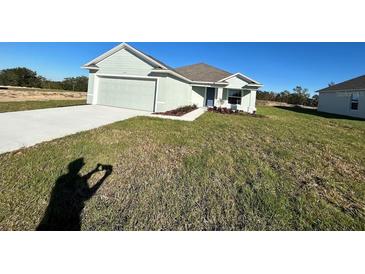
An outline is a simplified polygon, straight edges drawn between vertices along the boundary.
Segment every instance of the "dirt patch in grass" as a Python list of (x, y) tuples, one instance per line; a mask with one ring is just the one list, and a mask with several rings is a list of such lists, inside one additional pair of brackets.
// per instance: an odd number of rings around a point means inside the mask
[(155, 114), (161, 115), (176, 116), (182, 116), (198, 108), (197, 107), (196, 105), (195, 105), (191, 105), (193, 106), (185, 106), (172, 110), (164, 112), (157, 112), (152, 114)]
[(0, 90), (0, 102), (6, 102), (29, 101), (37, 101), (58, 100), (86, 100), (86, 92), (59, 91), (43, 90), (19, 90), (8, 89), (4, 90)]

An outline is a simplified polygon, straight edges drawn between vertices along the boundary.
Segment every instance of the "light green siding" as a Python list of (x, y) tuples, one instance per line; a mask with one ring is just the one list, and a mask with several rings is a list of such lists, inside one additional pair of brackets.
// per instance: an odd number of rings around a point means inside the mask
[(226, 88), (233, 89), (240, 89), (248, 83), (243, 80), (237, 77), (233, 77), (225, 81), (229, 83), (227, 87), (226, 85)]
[(205, 104), (205, 93), (206, 89), (205, 87), (193, 86), (192, 89), (192, 104), (194, 104), (198, 106), (199, 107), (203, 107)]
[(245, 90), (241, 92), (242, 96), (241, 103), (241, 105), (245, 107), (249, 107), (251, 102), (250, 99), (251, 101), (250, 95), (250, 91)]
[(125, 49), (119, 51), (100, 62), (96, 64), (99, 67), (98, 74), (110, 74), (127, 75), (131, 75), (146, 76), (150, 73), (153, 68), (153, 66), (142, 60), (138, 57), (132, 53)]
[(154, 109), (155, 94), (156, 86), (155, 87), (156, 81), (152, 80), (131, 79), (102, 77), (100, 77), (98, 81), (97, 102), (98, 104), (103, 105), (113, 106), (133, 109), (149, 111), (153, 111)]
[(175, 109), (182, 106), (191, 105), (192, 103), (191, 101), (192, 89), (190, 85), (186, 83), (169, 76), (159, 78), (158, 96), (157, 103), (157, 111), (161, 112), (164, 111)]

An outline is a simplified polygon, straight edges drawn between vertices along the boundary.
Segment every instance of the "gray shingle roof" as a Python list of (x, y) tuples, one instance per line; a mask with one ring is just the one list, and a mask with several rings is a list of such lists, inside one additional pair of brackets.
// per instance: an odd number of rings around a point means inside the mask
[[(172, 70), (174, 69), (163, 62), (150, 55), (145, 53), (141, 51), (139, 52), (141, 52), (158, 63), (159, 63), (164, 66), (171, 70)], [(160, 68), (162, 68), (161, 66)]]
[(179, 67), (174, 69), (176, 72), (189, 79), (193, 81), (212, 82), (216, 82), (225, 78), (232, 75), (232, 73), (225, 71), (209, 65), (202, 63), (197, 63), (199, 64), (195, 64), (187, 66)]
[(333, 85), (320, 90), (318, 90), (318, 92), (325, 91), (331, 91), (350, 90), (355, 90), (364, 89), (365, 91), (365, 75), (363, 75), (340, 83), (338, 84)]

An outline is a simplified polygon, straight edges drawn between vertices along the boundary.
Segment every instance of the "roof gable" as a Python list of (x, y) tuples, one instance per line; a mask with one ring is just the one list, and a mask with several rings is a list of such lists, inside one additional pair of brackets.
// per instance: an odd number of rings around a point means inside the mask
[(228, 84), (226, 88), (239, 89), (240, 89), (249, 84), (248, 82), (244, 80), (240, 77), (234, 76), (235, 77), (231, 77), (224, 82), (227, 82)]
[(226, 82), (230, 79), (236, 77), (244, 81), (249, 84), (261, 85), (260, 83), (246, 76), (241, 73), (236, 73), (231, 75), (226, 78), (220, 80), (220, 82)]
[(232, 75), (232, 73), (222, 70), (204, 63), (197, 63), (199, 64), (188, 65), (190, 66), (179, 67), (174, 69), (176, 72), (189, 79), (193, 81), (212, 82), (217, 82), (224, 78), (225, 78)]
[(363, 75), (358, 77), (357, 77), (328, 87), (322, 89), (317, 91), (317, 92), (326, 91), (336, 91), (355, 90), (365, 90), (365, 75)]
[(158, 60), (140, 51), (125, 43), (122, 43), (103, 54), (92, 60), (84, 65), (83, 64), (83, 68), (85, 68), (89, 69), (95, 67), (97, 67), (97, 64), (121, 50), (125, 49), (129, 51), (135, 55), (153, 66), (157, 68), (168, 69), (170, 68)]

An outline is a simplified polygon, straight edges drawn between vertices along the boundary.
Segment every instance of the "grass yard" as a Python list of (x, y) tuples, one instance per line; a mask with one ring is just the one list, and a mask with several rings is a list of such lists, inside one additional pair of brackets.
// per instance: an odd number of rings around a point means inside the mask
[[(70, 215), (80, 215), (79, 225), (82, 230), (365, 230), (365, 122), (337, 117), (314, 115), (314, 111), (302, 112), (272, 107), (260, 107), (257, 112), (265, 116), (259, 118), (246, 115), (224, 115), (216, 113), (206, 113), (193, 123), (153, 118), (139, 117), (35, 146), (21, 151), (0, 155), (0, 230), (35, 230), (40, 223), (48, 219), (42, 216), (70, 212), (77, 212)], [(110, 165), (109, 174), (99, 170), (83, 178), (68, 175), (67, 165), (79, 163), (81, 158), (86, 162), (81, 171), (83, 175), (93, 170), (98, 163)], [(62, 221), (74, 222), (77, 216), (69, 217), (66, 213)], [(72, 186), (68, 192), (61, 189), (68, 184)], [(63, 197), (73, 205), (65, 204)]]
[(86, 100), (82, 99), (72, 100), (68, 99), (70, 100), (60, 100), (38, 101), (24, 101), (4, 102), (0, 102), (0, 113), (5, 112), (19, 111), (28, 110), (40, 109), (49, 108), (62, 107), (69, 106), (82, 105), (86, 104)]

